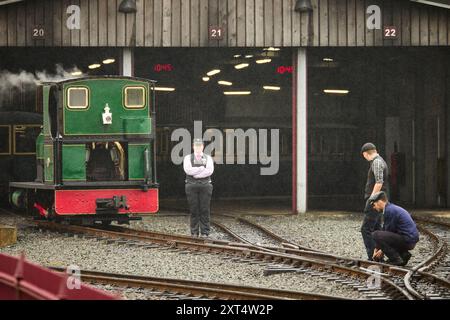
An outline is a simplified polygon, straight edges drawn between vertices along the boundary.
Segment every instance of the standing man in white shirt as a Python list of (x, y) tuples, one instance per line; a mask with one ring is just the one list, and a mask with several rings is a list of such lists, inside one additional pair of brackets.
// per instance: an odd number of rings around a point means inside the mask
[(194, 139), (193, 144), (193, 148), (194, 152), (184, 158), (183, 166), (186, 174), (185, 189), (190, 210), (191, 217), (190, 221), (191, 235), (197, 237), (200, 235), (203, 237), (208, 237), (210, 233), (210, 205), (213, 188), (211, 177), (214, 171), (214, 163), (212, 157), (203, 153), (204, 145), (202, 139)]

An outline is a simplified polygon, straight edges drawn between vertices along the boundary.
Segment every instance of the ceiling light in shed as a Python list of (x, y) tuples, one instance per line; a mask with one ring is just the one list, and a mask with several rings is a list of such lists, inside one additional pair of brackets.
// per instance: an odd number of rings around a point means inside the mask
[(109, 58), (104, 60), (103, 59), (103, 64), (111, 64), (115, 62), (115, 59), (111, 58)]
[(100, 65), (102, 64), (95, 63), (97, 64), (92, 64), (87, 67), (92, 70), (92, 69), (96, 69), (102, 66)]
[(226, 86), (231, 86), (233, 85), (232, 82), (226, 81), (220, 80), (222, 81), (218, 81), (218, 84)]
[(257, 65), (258, 64), (263, 64), (270, 63), (272, 60), (268, 58), (266, 59), (264, 59), (256, 60)]
[(277, 86), (264, 86), (262, 87), (266, 90), (279, 91), (281, 90), (281, 87)]
[(251, 91), (227, 91), (223, 93), (226, 95), (250, 95), (251, 93)]
[(335, 94), (344, 95), (349, 94), (350, 91), (349, 90), (333, 89), (326, 89), (325, 88), (324, 93), (329, 94)]
[(205, 82), (207, 82), (211, 79), (208, 77), (204, 77), (201, 79)]
[(233, 67), (238, 70), (240, 70), (248, 67), (250, 65), (247, 63), (244, 63), (236, 65)]
[(207, 73), (208, 76), (212, 76), (217, 74), (221, 72), (221, 70), (217, 69), (215, 69)]
[[(167, 87), (155, 87), (154, 89), (155, 91), (170, 92), (174, 92), (175, 90), (175, 88)], [(153, 91), (153, 88), (152, 89)]]

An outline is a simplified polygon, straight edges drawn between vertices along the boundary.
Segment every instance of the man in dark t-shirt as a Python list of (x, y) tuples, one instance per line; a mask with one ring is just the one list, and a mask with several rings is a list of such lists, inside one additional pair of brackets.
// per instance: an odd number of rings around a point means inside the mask
[(361, 228), (361, 232), (364, 242), (369, 260), (373, 261), (373, 254), (375, 246), (375, 243), (372, 236), (372, 233), (380, 228), (381, 220), (381, 214), (374, 210), (373, 206), (368, 201), (371, 196), (380, 192), (383, 191), (388, 195), (389, 194), (388, 177), (388, 166), (382, 157), (378, 154), (376, 146), (371, 143), (367, 143), (362, 146), (361, 152), (364, 158), (370, 163), (364, 195), (365, 204), (364, 213), (364, 219)]

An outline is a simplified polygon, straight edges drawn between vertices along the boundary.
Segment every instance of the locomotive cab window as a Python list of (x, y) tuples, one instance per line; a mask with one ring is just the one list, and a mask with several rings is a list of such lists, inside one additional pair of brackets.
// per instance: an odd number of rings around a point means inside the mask
[(0, 126), (0, 155), (8, 155), (11, 153), (11, 149), (10, 142), (11, 141), (10, 136), (11, 135), (9, 126)]
[(88, 108), (89, 102), (89, 92), (88, 88), (82, 87), (72, 87), (74, 88), (69, 88), (67, 92), (67, 106), (71, 109), (84, 109)]
[(145, 88), (143, 87), (127, 87), (125, 88), (124, 97), (124, 104), (126, 108), (133, 109), (141, 109), (145, 107)]
[(20, 125), (16, 125), (18, 126), (14, 126), (14, 154), (19, 155), (30, 155), (35, 154), (36, 150), (36, 140), (41, 130), (41, 126), (36, 125), (30, 126)]

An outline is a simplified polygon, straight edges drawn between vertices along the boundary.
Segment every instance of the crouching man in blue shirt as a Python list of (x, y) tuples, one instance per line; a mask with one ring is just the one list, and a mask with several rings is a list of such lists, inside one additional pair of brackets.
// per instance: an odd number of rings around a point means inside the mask
[(387, 263), (398, 266), (405, 266), (411, 257), (409, 250), (413, 250), (419, 240), (419, 234), (416, 225), (411, 216), (405, 209), (388, 202), (385, 192), (379, 192), (370, 197), (369, 201), (377, 212), (382, 212), (382, 221), (385, 220), (380, 230), (376, 230), (371, 234), (375, 243), (375, 248), (373, 256), (373, 260), (381, 262), (385, 254), (389, 259)]

